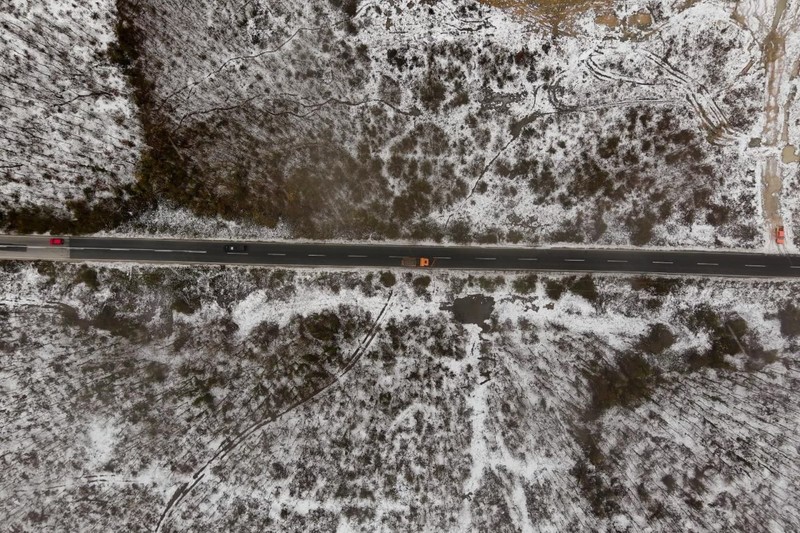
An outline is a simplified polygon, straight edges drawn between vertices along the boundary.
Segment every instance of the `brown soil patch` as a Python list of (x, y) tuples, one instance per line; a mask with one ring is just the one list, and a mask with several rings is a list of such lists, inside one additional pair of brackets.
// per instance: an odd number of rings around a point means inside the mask
[(531, 20), (551, 30), (554, 35), (563, 34), (574, 34), (573, 24), (578, 17), (591, 9), (601, 13), (610, 13), (614, 3), (610, 0), (479, 0), (481, 3), (503, 9), (509, 9), (521, 18)]
[(786, 145), (782, 151), (782, 162), (785, 164), (800, 162), (800, 154), (795, 147), (791, 145)]
[(626, 22), (628, 26), (633, 26), (642, 29), (646, 29), (652, 25), (652, 16), (648, 13), (644, 12), (640, 12), (627, 17)]
[(610, 28), (614, 28), (618, 27), (620, 23), (619, 18), (615, 14), (611, 13), (606, 13), (595, 16), (595, 23), (597, 24), (606, 26)]

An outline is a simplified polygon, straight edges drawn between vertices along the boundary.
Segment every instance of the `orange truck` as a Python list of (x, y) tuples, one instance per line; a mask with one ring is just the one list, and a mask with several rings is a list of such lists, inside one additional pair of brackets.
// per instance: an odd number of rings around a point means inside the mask
[(403, 257), (401, 263), (401, 265), (405, 267), (430, 267), (430, 259), (425, 257)]
[(781, 245), (785, 244), (785, 233), (784, 226), (778, 226), (775, 230), (775, 238), (776, 244)]

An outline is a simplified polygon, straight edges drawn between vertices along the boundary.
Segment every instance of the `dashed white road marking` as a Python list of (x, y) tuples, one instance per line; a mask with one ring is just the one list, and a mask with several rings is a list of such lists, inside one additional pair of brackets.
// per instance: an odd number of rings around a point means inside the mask
[(133, 248), (113, 248), (91, 247), (65, 247), (61, 249), (73, 250), (96, 251), (109, 251), (132, 252), (147, 252), (170, 253), (180, 253), (203, 254), (207, 254), (207, 250), (183, 250), (161, 249)]
[[(10, 248), (43, 249), (58, 250), (132, 252), (149, 252), (163, 254), (208, 254), (208, 250), (133, 248), (109, 247), (52, 246), (42, 245), (31, 245), (11, 243), (0, 244), (0, 250)], [(717, 267), (721, 263), (713, 262), (697, 262), (696, 265), (700, 266)], [(661, 261), (653, 260), (651, 264), (666, 265), (673, 265), (675, 261)], [(629, 263), (629, 260), (617, 259), (607, 259), (606, 263)], [(767, 268), (767, 264), (744, 264), (748, 268)], [(584, 262), (588, 259), (578, 258), (566, 258), (564, 262)], [(498, 257), (475, 257), (476, 260), (487, 261), (496, 261)], [(519, 257), (516, 261), (538, 261), (539, 258), (529, 257)], [(367, 258), (371, 256), (359, 254), (348, 254), (348, 258)], [(433, 259), (444, 260), (451, 260), (451, 256), (433, 256)], [(287, 256), (287, 253), (270, 252), (268, 256)], [(327, 257), (327, 254), (307, 254), (308, 257)], [(245, 253), (228, 252), (228, 255), (250, 255)], [(401, 259), (407, 256), (392, 255), (388, 258)], [(800, 269), (800, 265), (788, 265), (792, 269)]]
[(162, 253), (207, 253), (206, 251), (184, 250), (155, 249), (151, 250), (135, 249), (109, 249), (107, 250), (120, 251), (150, 251)]

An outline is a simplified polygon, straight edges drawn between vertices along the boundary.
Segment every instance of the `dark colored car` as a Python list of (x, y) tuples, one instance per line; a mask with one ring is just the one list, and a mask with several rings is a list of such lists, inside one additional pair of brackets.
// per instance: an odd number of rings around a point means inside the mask
[(247, 253), (247, 246), (243, 244), (229, 244), (225, 245), (224, 249), (226, 253)]
[(51, 246), (59, 246), (64, 245), (64, 241), (65, 242), (63, 238), (51, 238), (49, 242)]

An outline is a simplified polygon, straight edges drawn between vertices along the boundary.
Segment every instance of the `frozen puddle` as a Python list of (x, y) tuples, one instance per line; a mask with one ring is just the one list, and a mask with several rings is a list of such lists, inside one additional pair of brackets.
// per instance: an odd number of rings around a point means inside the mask
[(457, 321), (463, 324), (474, 324), (479, 326), (485, 330), (488, 327), (486, 322), (490, 317), (494, 309), (495, 302), (494, 298), (478, 294), (457, 298), (452, 305), (452, 310)]

